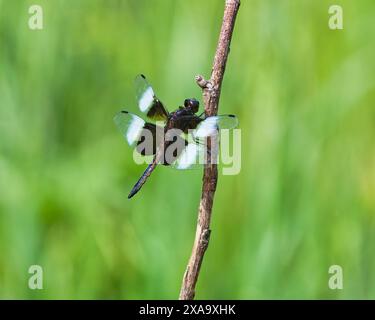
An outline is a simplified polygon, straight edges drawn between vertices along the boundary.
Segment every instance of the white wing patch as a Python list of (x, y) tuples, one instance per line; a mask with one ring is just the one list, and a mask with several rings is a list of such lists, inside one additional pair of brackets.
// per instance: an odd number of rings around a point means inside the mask
[(154, 92), (151, 86), (146, 89), (146, 90), (142, 95), (139, 101), (139, 107), (142, 112), (146, 112), (149, 109), (153, 102), (154, 98)]
[(126, 133), (126, 138), (130, 146), (131, 145), (132, 145), (138, 141), (145, 123), (145, 121), (138, 117), (133, 117), (129, 125), (129, 127)]
[(217, 116), (211, 116), (213, 117), (209, 117), (203, 121), (199, 124), (196, 131), (195, 130), (194, 136), (198, 138), (202, 138), (215, 135), (218, 133), (218, 128), (217, 124), (218, 118)]
[(176, 168), (179, 169), (183, 170), (188, 168), (195, 164), (197, 164), (198, 155), (198, 147), (197, 145), (193, 143), (189, 143), (180, 156), (178, 160), (178, 164), (177, 164)]
[(133, 114), (126, 111), (121, 111), (114, 117), (114, 121), (120, 131), (130, 146), (132, 146), (138, 142), (143, 130), (145, 123), (145, 121), (139, 117)]
[(202, 121), (197, 127), (193, 135), (195, 137), (199, 139), (208, 137), (218, 135), (218, 131), (224, 129), (230, 129), (235, 128), (238, 124), (238, 120), (236, 116), (232, 115), (221, 115), (209, 117)]

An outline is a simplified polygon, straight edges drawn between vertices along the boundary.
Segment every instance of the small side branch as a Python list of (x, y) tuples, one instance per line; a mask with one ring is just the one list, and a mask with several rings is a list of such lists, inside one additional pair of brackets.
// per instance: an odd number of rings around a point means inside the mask
[[(195, 289), (204, 255), (208, 247), (211, 230), (210, 229), (211, 216), (214, 197), (216, 189), (218, 175), (217, 170), (217, 165), (213, 163), (205, 164), (203, 179), (202, 194), (199, 207), (198, 218), (195, 239), (191, 255), (183, 279), (179, 299), (182, 300), (189, 300), (194, 299), (195, 293)], [(212, 116), (217, 115), (222, 83), (229, 51), (236, 18), (240, 4), (240, 0), (226, 0), (223, 20), (217, 48), (215, 54), (211, 76), (210, 80), (205, 80), (202, 76), (198, 75), (196, 79), (197, 84), (202, 88), (205, 111), (206, 116)], [(208, 143), (208, 153), (210, 150), (210, 143)]]
[(203, 78), (203, 76), (199, 75), (198, 74), (195, 78), (196, 82), (201, 88), (202, 89), (210, 89), (212, 88), (212, 84), (208, 81)]

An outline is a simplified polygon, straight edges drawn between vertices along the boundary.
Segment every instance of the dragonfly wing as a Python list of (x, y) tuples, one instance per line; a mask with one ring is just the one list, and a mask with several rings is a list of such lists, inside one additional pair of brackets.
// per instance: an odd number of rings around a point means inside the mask
[(235, 128), (238, 124), (238, 118), (234, 115), (219, 115), (217, 116), (208, 117), (198, 124), (196, 128), (193, 133), (193, 138), (199, 139), (217, 135), (219, 130), (226, 129), (231, 129)]
[(137, 152), (143, 155), (152, 155), (156, 153), (156, 149), (158, 141), (159, 141), (158, 136), (163, 134), (163, 128), (159, 127), (154, 124), (146, 122), (141, 118), (133, 114), (126, 111), (121, 111), (114, 117), (114, 121), (117, 126), (125, 139), (131, 147), (136, 147)]
[(136, 96), (139, 108), (141, 112), (147, 115), (147, 117), (155, 121), (161, 121), (159, 120), (167, 121), (169, 113), (168, 112), (160, 100), (156, 96), (152, 87), (147, 81), (145, 76), (141, 74), (135, 78), (135, 84)]
[(207, 149), (204, 144), (197, 143), (194, 141), (189, 141), (182, 137), (178, 137), (173, 144), (168, 147), (165, 153), (166, 165), (179, 170), (198, 169), (202, 168), (205, 162)]

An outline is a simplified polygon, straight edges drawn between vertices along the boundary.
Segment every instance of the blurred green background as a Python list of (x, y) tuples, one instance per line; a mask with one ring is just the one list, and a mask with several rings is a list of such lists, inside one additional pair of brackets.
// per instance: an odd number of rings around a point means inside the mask
[[(172, 111), (187, 97), (201, 98), (201, 92), (194, 82), (194, 76), (199, 73), (209, 76), (222, 18), (224, 1), (144, 0), (13, 1), (0, 0), (0, 298), (45, 299), (66, 298), (143, 299), (176, 299), (193, 243), (201, 185), (201, 172), (175, 171), (164, 167), (158, 168), (138, 195), (129, 201), (127, 195), (145, 167), (133, 164), (132, 152), (111, 120), (122, 107), (136, 112), (133, 79), (139, 73), (146, 74), (161, 99)], [(338, 0), (344, 11), (344, 30), (332, 31), (328, 27), (330, 1), (300, 0), (243, 0), (236, 26), (222, 92), (220, 112), (238, 114), (242, 131), (242, 171), (236, 176), (220, 176), (214, 206), (211, 241), (203, 264), (196, 297), (202, 299), (375, 298), (375, 85), (374, 0)], [(32, 32), (28, 27), (30, 4), (40, 4), (44, 10), (44, 30)], [(44, 290), (28, 289), (29, 265), (40, 264), (44, 271)], [(328, 268), (335, 263), (343, 267), (344, 290), (330, 290)]]

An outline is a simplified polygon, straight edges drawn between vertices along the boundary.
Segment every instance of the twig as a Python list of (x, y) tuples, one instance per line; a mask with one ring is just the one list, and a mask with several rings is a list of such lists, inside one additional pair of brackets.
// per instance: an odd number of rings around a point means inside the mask
[[(190, 259), (184, 275), (179, 300), (190, 300), (194, 298), (195, 294), (195, 288), (205, 252), (208, 246), (211, 231), (210, 228), (211, 215), (215, 190), (218, 176), (217, 171), (217, 165), (213, 163), (209, 163), (205, 165), (203, 179), (202, 193), (199, 208), (198, 218), (195, 239)], [(215, 54), (211, 76), (210, 80), (206, 80), (200, 75), (196, 77), (196, 82), (202, 89), (206, 116), (212, 116), (217, 115), (222, 83), (228, 56), (230, 49), (230, 44), (237, 14), (240, 4), (240, 0), (226, 0), (223, 20), (217, 48)], [(211, 144), (208, 142), (208, 151), (209, 153)]]

